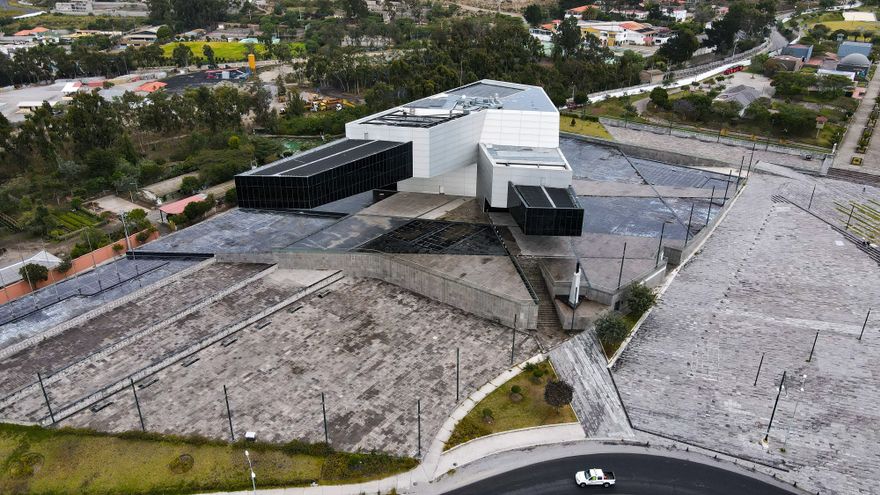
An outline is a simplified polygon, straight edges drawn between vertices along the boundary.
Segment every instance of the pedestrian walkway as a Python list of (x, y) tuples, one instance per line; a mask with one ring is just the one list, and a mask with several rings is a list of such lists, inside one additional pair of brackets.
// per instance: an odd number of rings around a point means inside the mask
[[(862, 100), (852, 118), (844, 140), (839, 146), (833, 168), (876, 174), (880, 174), (880, 137), (876, 137), (871, 140), (866, 154), (857, 154), (855, 150), (863, 130), (866, 126), (876, 99), (880, 93), (880, 78), (874, 77), (869, 83)], [(850, 160), (854, 156), (863, 158), (863, 166), (850, 165)]]

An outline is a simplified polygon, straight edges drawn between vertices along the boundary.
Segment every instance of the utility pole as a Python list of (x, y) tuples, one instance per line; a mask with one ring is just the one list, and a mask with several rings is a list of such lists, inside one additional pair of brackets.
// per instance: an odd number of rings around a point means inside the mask
[(759, 366), (757, 371), (753, 386), (757, 385), (758, 378), (760, 374), (763, 362), (765, 355), (763, 352), (761, 358), (759, 362)]
[(815, 193), (816, 187), (816, 185), (815, 184), (812, 190), (807, 209), (810, 210), (813, 199)]

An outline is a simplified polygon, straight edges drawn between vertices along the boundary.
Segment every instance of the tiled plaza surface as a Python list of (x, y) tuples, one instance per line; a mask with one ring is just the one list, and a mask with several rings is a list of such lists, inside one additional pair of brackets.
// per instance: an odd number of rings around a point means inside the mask
[[(868, 321), (863, 340), (857, 340), (869, 307), (880, 301), (880, 269), (874, 261), (824, 223), (787, 202), (774, 202), (772, 196), (790, 179), (755, 175), (728, 215), (699, 253), (686, 264), (615, 366), (614, 374), (625, 404), (635, 427), (779, 467), (781, 476), (813, 492), (849, 494), (876, 493), (876, 479), (880, 472), (880, 453), (875, 449), (880, 437), (879, 385), (880, 320)], [(771, 430), (768, 450), (759, 444), (767, 429), (782, 372), (787, 371), (787, 380)], [(819, 336), (812, 359), (807, 362), (817, 331)], [(755, 385), (755, 377), (763, 354), (762, 370)]]
[[(201, 340), (218, 333), (283, 301), (303, 288), (305, 284), (296, 277), (285, 276), (282, 272), (260, 272), (261, 277), (215, 300), (209, 299), (206, 305), (194, 307), (194, 311), (178, 319), (174, 318), (183, 308), (167, 313), (158, 310), (156, 302), (148, 299), (137, 311), (152, 311), (160, 314), (160, 321), (150, 326), (139, 328), (125, 337), (117, 335), (114, 344), (101, 347), (92, 342), (83, 344), (84, 356), (69, 356), (66, 347), (77, 339), (88, 340), (88, 336), (75, 333), (68, 338), (65, 333), (58, 338), (41, 343), (35, 349), (44, 360), (36, 365), (52, 366), (55, 373), (46, 375), (43, 381), (56, 412), (71, 406), (76, 402), (115, 384), (169, 357), (185, 357), (188, 349)], [(23, 394), (3, 403), (0, 417), (24, 421), (39, 421), (49, 415), (39, 386), (31, 385)], [(129, 323), (123, 314), (113, 313), (96, 321), (96, 328), (110, 334), (113, 328), (128, 328)], [(27, 375), (22, 370), (30, 369), (35, 365), (27, 358), (30, 352), (11, 362), (12, 367), (3, 372), (11, 377), (27, 380)], [(68, 358), (73, 365), (55, 368), (48, 360), (53, 354)], [(173, 297), (186, 298), (187, 292), (176, 292)]]
[(117, 258), (113, 261), (102, 265), (90, 271), (73, 276), (0, 306), (0, 346), (10, 345), (54, 326), (149, 285), (193, 265), (197, 261), (173, 260), (152, 260)]
[(266, 269), (268, 265), (212, 263), (189, 275), (156, 288), (137, 300), (129, 302), (86, 321), (40, 343), (4, 358), (0, 363), (0, 397), (4, 397), (23, 386), (36, 382), (37, 372), (46, 377), (91, 354), (128, 336), (144, 330), (196, 304), (223, 289)]
[[(320, 393), (325, 396), (330, 441), (334, 447), (347, 450), (374, 449), (409, 455), (417, 454), (417, 400), (421, 398), (421, 425), (423, 453), (455, 404), (455, 348), (461, 348), (461, 374), (460, 395), (462, 399), (507, 368), (511, 360), (511, 330), (378, 280), (347, 277), (267, 317), (267, 326), (253, 325), (236, 334), (237, 340), (229, 346), (213, 345), (194, 355), (200, 359), (190, 366), (173, 365), (151, 376), (159, 381), (137, 392), (148, 431), (200, 434), (223, 439), (230, 438), (222, 385), (227, 385), (236, 439), (253, 430), (261, 441), (297, 440), (324, 441)], [(113, 431), (140, 429), (130, 388), (111, 397), (112, 405), (96, 413), (86, 409), (61, 424)], [(538, 352), (534, 340), (518, 336), (515, 361), (525, 360)]]

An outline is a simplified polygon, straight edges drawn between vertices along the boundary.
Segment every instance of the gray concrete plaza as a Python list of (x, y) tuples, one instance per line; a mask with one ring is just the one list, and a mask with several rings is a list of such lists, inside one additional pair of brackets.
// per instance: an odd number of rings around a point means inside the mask
[[(863, 340), (857, 340), (869, 308), (880, 300), (880, 268), (870, 258), (826, 224), (791, 204), (772, 200), (787, 179), (756, 174), (713, 235), (691, 261), (685, 265), (619, 360), (613, 372), (634, 427), (779, 467), (781, 476), (813, 492), (849, 494), (876, 493), (876, 478), (880, 473), (880, 456), (877, 452), (880, 388), (874, 379), (880, 372), (876, 357), (880, 348), (880, 327), (875, 318), (868, 322)], [(769, 437), (768, 450), (759, 443), (767, 429), (781, 376), (785, 370), (787, 378)], [(820, 335), (811, 361), (807, 361), (818, 330)], [(761, 374), (753, 384), (763, 355)]]
[[(148, 430), (178, 433), (196, 433), (218, 438), (229, 438), (222, 385), (228, 388), (236, 439), (253, 430), (261, 440), (278, 441), (297, 439), (322, 442), (321, 391), (325, 395), (331, 443), (339, 449), (387, 450), (397, 454), (416, 455), (416, 400), (421, 397), (422, 452), (455, 406), (455, 347), (461, 348), (461, 399), (507, 368), (510, 362), (511, 330), (380, 281), (347, 277), (234, 334), (237, 340), (228, 345), (215, 344), (193, 355), (198, 361), (188, 366), (172, 365), (141, 382), (158, 381), (137, 391)], [(86, 409), (61, 424), (114, 431), (140, 428), (130, 388), (111, 396), (112, 404), (96, 413)], [(524, 360), (538, 352), (534, 339), (517, 339), (516, 361)], [(52, 387), (49, 394), (54, 398), (58, 392)], [(271, 277), (283, 277), (284, 269)]]

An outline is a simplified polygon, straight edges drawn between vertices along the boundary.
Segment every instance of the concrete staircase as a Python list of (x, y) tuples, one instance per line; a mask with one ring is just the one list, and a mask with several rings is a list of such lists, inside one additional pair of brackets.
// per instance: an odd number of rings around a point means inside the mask
[(526, 279), (533, 289), (538, 299), (538, 333), (544, 335), (561, 334), (563, 331), (556, 312), (552, 298), (541, 274), (537, 258), (527, 257), (516, 257), (522, 269)]

